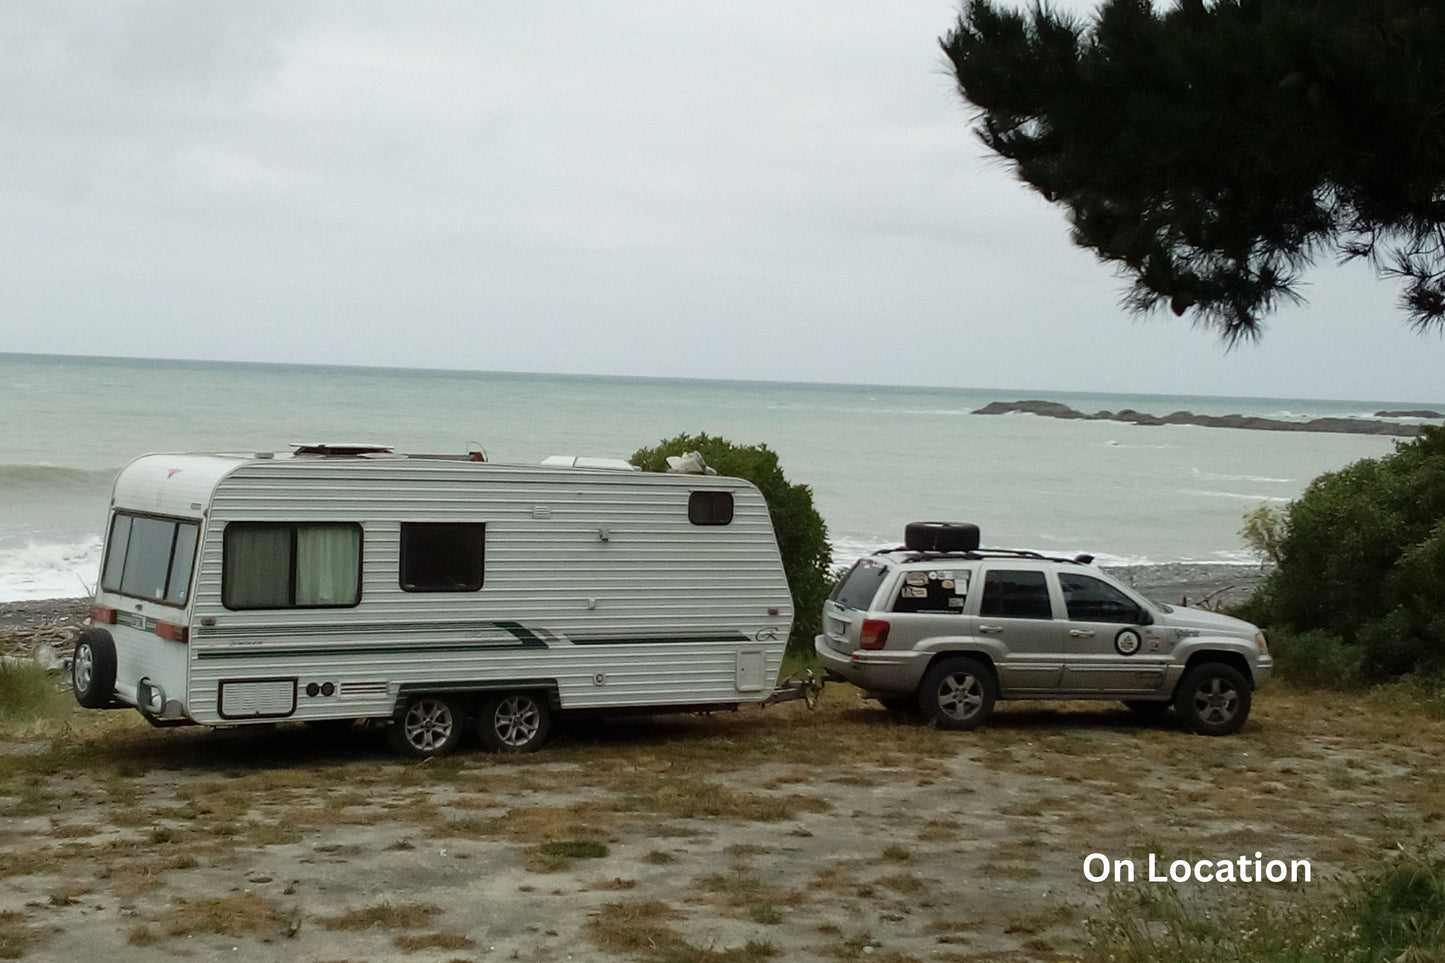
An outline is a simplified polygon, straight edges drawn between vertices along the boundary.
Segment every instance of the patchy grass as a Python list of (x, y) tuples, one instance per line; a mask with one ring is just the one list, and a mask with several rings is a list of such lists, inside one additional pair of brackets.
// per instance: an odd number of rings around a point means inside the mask
[(237, 893), (222, 898), (176, 899), (165, 916), (164, 923), (168, 936), (180, 936), (201, 933), (210, 933), (235, 936), (250, 935), (268, 936), (278, 931), (281, 918), (279, 909), (268, 900), (254, 893)]
[(440, 907), (430, 904), (400, 904), (383, 903), (376, 905), (347, 911), (336, 915), (315, 917), (314, 921), (325, 929), (334, 930), (362, 930), (374, 928), (391, 929), (414, 929), (426, 926), (434, 916), (441, 912)]

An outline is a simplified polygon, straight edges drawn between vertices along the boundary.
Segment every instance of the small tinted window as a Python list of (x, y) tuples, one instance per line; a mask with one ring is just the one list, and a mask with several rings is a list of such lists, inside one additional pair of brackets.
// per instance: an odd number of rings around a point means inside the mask
[(866, 558), (858, 561), (837, 586), (831, 596), (832, 600), (845, 607), (860, 610), (868, 610), (880, 585), (889, 572), (889, 567)]
[(937, 612), (961, 614), (968, 590), (971, 571), (966, 569), (939, 569), (941, 570), (911, 571), (905, 574), (893, 606), (894, 612)]
[(118, 513), (114, 516), (102, 576), (102, 586), (104, 590), (176, 606), (185, 606), (194, 559), (199, 527), (197, 522)]
[(1060, 573), (1059, 579), (1070, 620), (1113, 623), (1138, 624), (1142, 621), (1140, 606), (1116, 588), (1096, 578), (1074, 573)]
[(1052, 619), (1052, 611), (1044, 571), (990, 570), (985, 575), (980, 611), (981, 616), (1004, 618), (1039, 619)]
[(403, 590), (411, 592), (466, 592), (480, 590), (484, 580), (485, 523), (403, 523), (401, 527), (400, 584)]
[(690, 522), (695, 525), (728, 525), (733, 520), (734, 508), (733, 494), (728, 491), (694, 491), (689, 494), (688, 513)]
[(350, 607), (359, 604), (362, 535), (361, 526), (351, 523), (232, 523), (225, 528), (221, 601), (230, 609)]

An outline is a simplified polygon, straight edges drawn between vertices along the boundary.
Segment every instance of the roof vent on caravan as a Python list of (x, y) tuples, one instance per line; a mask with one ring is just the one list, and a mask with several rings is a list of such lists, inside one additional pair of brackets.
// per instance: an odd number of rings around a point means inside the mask
[(336, 456), (348, 456), (352, 457), (382, 454), (391, 454), (394, 450), (394, 446), (359, 444), (297, 443), (290, 445), (295, 455)]
[(669, 467), (668, 472), (692, 474), (717, 475), (716, 471), (706, 465), (702, 456), (698, 451), (692, 451), (679, 456), (668, 456), (666, 460)]
[(637, 471), (641, 470), (624, 459), (603, 457), (552, 455), (543, 460), (542, 465), (549, 467), (616, 470), (621, 471)]

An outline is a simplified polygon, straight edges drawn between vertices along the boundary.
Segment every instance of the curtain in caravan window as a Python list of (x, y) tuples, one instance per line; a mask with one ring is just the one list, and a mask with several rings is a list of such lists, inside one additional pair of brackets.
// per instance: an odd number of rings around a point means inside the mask
[(298, 525), (296, 547), (296, 606), (354, 605), (359, 599), (360, 528), (352, 525), (316, 525)]
[(223, 580), (223, 604), (229, 609), (290, 607), (291, 525), (233, 524), (226, 529)]

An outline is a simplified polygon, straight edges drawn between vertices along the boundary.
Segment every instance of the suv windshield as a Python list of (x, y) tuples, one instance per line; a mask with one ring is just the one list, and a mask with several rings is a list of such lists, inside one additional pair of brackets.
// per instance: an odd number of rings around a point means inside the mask
[(866, 610), (870, 605), (881, 583), (888, 574), (888, 566), (879, 563), (872, 559), (865, 558), (859, 560), (839, 584), (831, 597), (838, 604), (851, 609)]

